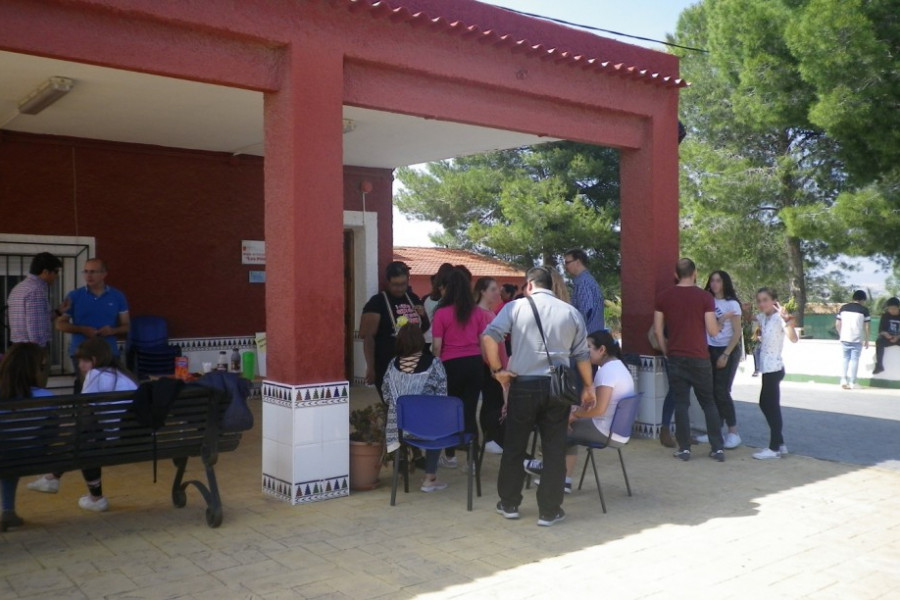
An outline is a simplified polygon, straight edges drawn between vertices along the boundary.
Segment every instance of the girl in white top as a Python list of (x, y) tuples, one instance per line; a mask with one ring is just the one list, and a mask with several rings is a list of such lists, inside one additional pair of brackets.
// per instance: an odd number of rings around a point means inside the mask
[(591, 363), (599, 366), (594, 381), (596, 402), (589, 408), (575, 407), (569, 418), (570, 427), (566, 460), (566, 492), (571, 491), (571, 479), (576, 462), (578, 442), (591, 442), (608, 443), (610, 439), (623, 443), (629, 440), (611, 432), (612, 420), (618, 404), (621, 399), (634, 395), (634, 381), (630, 372), (621, 359), (621, 353), (619, 345), (609, 332), (601, 330), (587, 335)]
[(770, 428), (770, 446), (752, 455), (758, 460), (777, 459), (787, 454), (782, 431), (783, 422), (780, 407), (780, 383), (785, 374), (782, 353), (785, 336), (794, 344), (799, 340), (793, 325), (793, 316), (779, 305), (776, 294), (770, 288), (761, 288), (757, 293), (757, 303), (761, 312), (756, 317), (760, 329), (761, 343), (761, 357), (759, 369), (762, 374), (762, 385), (760, 393), (759, 406), (765, 417)]
[[(137, 389), (137, 384), (130, 374), (119, 366), (106, 340), (101, 337), (87, 339), (80, 344), (75, 354), (83, 380), (82, 394), (121, 391), (129, 391)], [(102, 492), (101, 467), (81, 470), (89, 493), (80, 498), (78, 504), (83, 509), (96, 512), (107, 511), (109, 504)], [(29, 489), (42, 492), (57, 493), (59, 486), (59, 479), (63, 473), (46, 474), (27, 485)], [(108, 411), (97, 420), (98, 428), (102, 428), (104, 437), (108, 440), (115, 439), (115, 434), (121, 417)], [(131, 401), (127, 400), (122, 403), (121, 413), (127, 411)]]
[(742, 312), (730, 275), (726, 271), (716, 270), (709, 276), (705, 289), (714, 296), (716, 316), (720, 326), (720, 332), (714, 337), (707, 334), (708, 348), (713, 372), (713, 391), (715, 403), (721, 419), (728, 428), (728, 432), (724, 437), (724, 448), (731, 449), (737, 447), (742, 441), (737, 430), (735, 405), (730, 392), (740, 359), (740, 344), (742, 340), (741, 316)]

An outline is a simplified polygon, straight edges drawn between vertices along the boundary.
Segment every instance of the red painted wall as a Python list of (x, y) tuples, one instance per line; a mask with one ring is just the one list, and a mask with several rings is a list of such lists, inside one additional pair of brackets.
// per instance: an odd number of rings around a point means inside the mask
[(372, 190), (365, 195), (365, 212), (377, 212), (379, 234), (378, 241), (378, 275), (380, 284), (383, 283), (383, 275), (388, 264), (393, 259), (392, 198), (393, 170), (349, 166), (344, 168), (344, 210), (363, 211), (363, 186), (365, 182), (372, 184)]
[[(265, 285), (248, 283), (249, 271), (265, 268), (241, 264), (241, 239), (263, 240), (263, 158), (249, 156), (233, 157), (227, 154), (4, 132), (0, 132), (0, 229), (3, 233), (95, 236), (97, 255), (109, 263), (108, 283), (125, 292), (133, 315), (156, 314), (167, 317), (172, 337), (246, 335), (265, 330)], [(388, 250), (380, 249), (385, 263), (390, 260), (391, 170), (347, 168), (345, 209), (361, 210), (361, 202), (350, 192), (362, 176), (373, 183), (373, 192), (367, 195), (367, 208), (379, 211), (380, 236)]]

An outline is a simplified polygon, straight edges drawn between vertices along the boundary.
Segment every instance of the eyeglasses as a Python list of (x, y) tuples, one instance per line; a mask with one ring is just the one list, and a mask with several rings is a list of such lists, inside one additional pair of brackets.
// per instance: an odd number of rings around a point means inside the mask
[(97, 274), (105, 272), (106, 271), (100, 270), (92, 270), (86, 269), (82, 271), (83, 274), (88, 275)]
[(564, 264), (567, 265), (571, 263), (576, 261), (576, 259), (570, 259), (568, 260), (564, 260)]

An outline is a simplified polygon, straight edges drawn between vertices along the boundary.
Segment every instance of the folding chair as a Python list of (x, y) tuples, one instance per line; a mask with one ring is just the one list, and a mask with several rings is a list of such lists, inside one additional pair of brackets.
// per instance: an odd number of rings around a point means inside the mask
[(398, 433), (401, 446), (395, 453), (390, 505), (395, 506), (398, 481), (402, 470), (404, 485), (404, 492), (409, 493), (409, 481), (408, 468), (401, 469), (401, 461), (405, 463), (405, 454), (410, 445), (425, 450), (438, 450), (451, 447), (465, 446), (467, 453), (467, 483), (468, 487), (467, 510), (473, 510), (473, 472), (477, 487), (477, 495), (481, 497), (480, 466), (476, 456), (477, 447), (474, 434), (466, 433), (462, 401), (458, 397), (423, 395), (403, 395), (396, 400)]
[(641, 393), (623, 398), (618, 402), (612, 421), (610, 435), (615, 434), (626, 439), (622, 443), (611, 438), (607, 444), (599, 443), (578, 443), (578, 445), (585, 446), (587, 450), (587, 455), (579, 483), (578, 489), (581, 490), (589, 462), (591, 464), (597, 485), (603, 512), (607, 512), (605, 501), (594, 457), (593, 450), (609, 447), (617, 450), (626, 485), (628, 496), (633, 496), (625, 466), (621, 448), (630, 441), (633, 426), (640, 404)]

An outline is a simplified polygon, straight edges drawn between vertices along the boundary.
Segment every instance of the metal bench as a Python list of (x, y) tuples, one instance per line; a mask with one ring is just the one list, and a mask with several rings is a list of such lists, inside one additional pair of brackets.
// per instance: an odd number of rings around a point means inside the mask
[[(164, 425), (154, 432), (149, 426), (139, 424), (130, 408), (136, 392), (122, 392), (44, 397), (0, 403), (0, 478), (57, 473), (95, 467), (103, 467), (163, 459), (172, 459), (177, 469), (171, 491), (173, 504), (180, 508), (186, 505), (186, 488), (195, 485), (206, 502), (206, 521), (211, 528), (219, 527), (223, 518), (222, 506), (214, 470), (219, 453), (236, 450), (242, 434), (223, 432), (219, 423), (230, 401), (224, 391), (189, 385), (183, 388), (173, 403)], [(189, 457), (200, 457), (205, 467), (207, 482), (182, 480)]]

